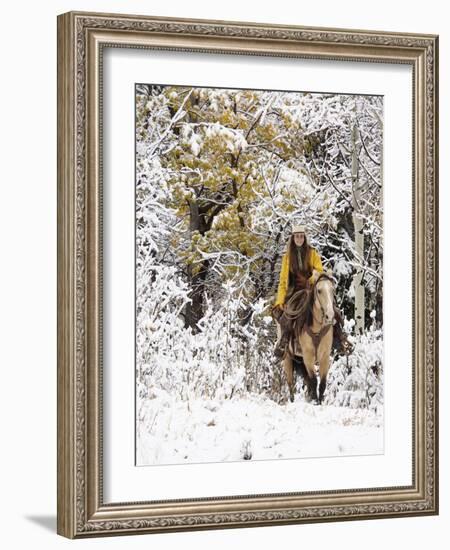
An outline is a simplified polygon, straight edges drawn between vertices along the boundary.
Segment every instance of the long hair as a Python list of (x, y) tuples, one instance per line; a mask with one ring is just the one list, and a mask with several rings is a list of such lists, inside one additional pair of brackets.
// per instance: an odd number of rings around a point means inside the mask
[(291, 235), (288, 246), (289, 260), (289, 270), (291, 275), (295, 276), (299, 273), (298, 260), (297, 252), (300, 252), (302, 256), (302, 263), (304, 267), (304, 272), (305, 270), (308, 274), (311, 270), (310, 265), (310, 260), (311, 248), (307, 240), (307, 236), (305, 235), (304, 241), (303, 245), (299, 248), (295, 243), (293, 235)]

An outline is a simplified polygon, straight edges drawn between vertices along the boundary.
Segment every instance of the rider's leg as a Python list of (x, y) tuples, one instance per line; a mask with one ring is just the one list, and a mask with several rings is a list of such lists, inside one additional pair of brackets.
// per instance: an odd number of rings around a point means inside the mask
[(345, 332), (343, 329), (343, 319), (341, 313), (335, 303), (334, 308), (335, 318), (336, 322), (333, 327), (333, 348), (339, 353), (350, 353), (352, 349), (352, 346), (348, 340)]
[(284, 313), (279, 317), (278, 321), (280, 333), (277, 343), (274, 350), (275, 357), (281, 358), (284, 356), (290, 337), (292, 333), (293, 324), (292, 320), (288, 319)]

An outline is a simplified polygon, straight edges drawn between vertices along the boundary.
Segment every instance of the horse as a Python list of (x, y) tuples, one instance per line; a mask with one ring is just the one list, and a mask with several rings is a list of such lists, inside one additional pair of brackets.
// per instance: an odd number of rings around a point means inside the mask
[[(333, 340), (333, 326), (335, 322), (334, 297), (334, 283), (331, 272), (321, 272), (313, 271), (313, 286), (308, 290), (297, 291), (290, 299), (285, 308), (284, 314), (293, 319), (293, 336), (290, 340), (283, 361), (283, 366), (287, 379), (291, 402), (294, 401), (294, 365), (299, 369), (307, 388), (307, 399), (317, 404), (322, 404), (326, 387), (326, 382), (330, 364), (330, 358)], [(319, 385), (317, 379), (315, 367), (317, 364), (319, 368)], [(299, 313), (303, 318), (303, 322), (299, 322)], [(301, 307), (295, 309), (296, 301)], [(280, 337), (281, 330), (278, 324)]]

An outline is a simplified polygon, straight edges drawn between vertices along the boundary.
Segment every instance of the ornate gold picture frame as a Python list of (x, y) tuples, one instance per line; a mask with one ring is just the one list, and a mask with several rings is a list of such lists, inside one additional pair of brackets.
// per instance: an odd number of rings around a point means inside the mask
[[(438, 80), (438, 36), (262, 24), (75, 12), (58, 16), (58, 522), (57, 533), (70, 538), (159, 532), (426, 515), (438, 514)], [(411, 387), (407, 390), (412, 397), (412, 413), (410, 424), (412, 434), (411, 471), (411, 484), (307, 491), (265, 492), (263, 484), (257, 493), (187, 498), (180, 492), (179, 498), (155, 499), (150, 485), (145, 501), (105, 502), (104, 449), (104, 395), (103, 326), (104, 322), (103, 201), (104, 172), (102, 94), (103, 86), (103, 56), (106, 48), (143, 50), (149, 54), (156, 51), (191, 52), (206, 56), (211, 54), (264, 56), (277, 60), (288, 59), (327, 60), (337, 64), (347, 62), (404, 65), (412, 69), (412, 150), (411, 154), (412, 192), (412, 337), (411, 348), (405, 351), (412, 364)]]

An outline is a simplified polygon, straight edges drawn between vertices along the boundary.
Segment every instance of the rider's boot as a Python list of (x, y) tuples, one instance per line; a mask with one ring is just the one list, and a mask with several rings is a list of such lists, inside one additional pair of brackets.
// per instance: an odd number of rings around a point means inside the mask
[(343, 330), (340, 322), (338, 322), (334, 325), (333, 336), (333, 347), (336, 351), (338, 355), (349, 355), (353, 350), (353, 345), (349, 341), (346, 334)]

